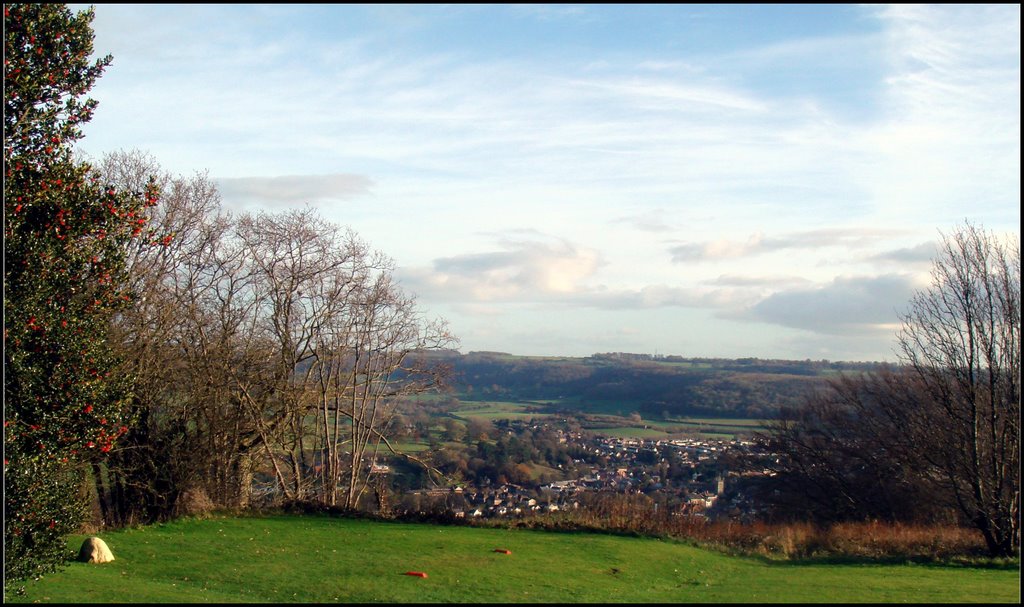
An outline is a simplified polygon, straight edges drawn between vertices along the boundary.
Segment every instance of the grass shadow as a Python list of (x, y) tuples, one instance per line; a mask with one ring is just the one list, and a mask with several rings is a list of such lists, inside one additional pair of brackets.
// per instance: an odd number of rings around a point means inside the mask
[(881, 566), (904, 565), (919, 565), (936, 568), (983, 569), (1010, 571), (1021, 571), (1020, 559), (968, 558), (964, 557), (944, 558), (919, 555), (909, 556), (863, 556), (841, 555), (818, 556), (786, 559), (769, 557), (762, 555), (753, 555), (750, 557), (773, 567), (794, 567), (838, 565), (877, 565)]

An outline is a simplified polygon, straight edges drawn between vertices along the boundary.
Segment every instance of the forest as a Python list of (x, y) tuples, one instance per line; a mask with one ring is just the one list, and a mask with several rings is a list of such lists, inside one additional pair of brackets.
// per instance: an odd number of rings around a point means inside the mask
[(559, 400), (561, 404), (574, 403), (577, 411), (618, 411), (621, 415), (639, 411), (646, 418), (699, 415), (757, 419), (774, 418), (800, 407), (810, 394), (826, 385), (827, 379), (841, 372), (863, 372), (881, 367), (883, 363), (867, 362), (795, 361), (748, 358), (734, 360), (616, 353), (597, 354), (583, 358), (533, 357), (491, 352), (472, 352), (465, 354), (447, 351), (425, 355), (445, 362), (451, 369), (451, 384), (463, 399)]

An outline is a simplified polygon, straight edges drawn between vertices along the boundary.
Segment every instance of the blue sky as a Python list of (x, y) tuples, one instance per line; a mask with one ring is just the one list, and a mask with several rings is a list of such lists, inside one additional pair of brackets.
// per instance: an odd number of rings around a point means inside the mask
[(926, 285), (934, 240), (966, 219), (1001, 233), (1020, 235), (1020, 5), (963, 6), (647, 5), (96, 5), (96, 50), (115, 59), (91, 94), (100, 104), (79, 148), (90, 157), (121, 149), (144, 149), (174, 174), (207, 171), (219, 184), (225, 206), (238, 212), (312, 205), (396, 260), (398, 277), (428, 315), (446, 317), (465, 350), (496, 350), (526, 355), (581, 355), (620, 351), (702, 356), (894, 361), (895, 329), (913, 291)]

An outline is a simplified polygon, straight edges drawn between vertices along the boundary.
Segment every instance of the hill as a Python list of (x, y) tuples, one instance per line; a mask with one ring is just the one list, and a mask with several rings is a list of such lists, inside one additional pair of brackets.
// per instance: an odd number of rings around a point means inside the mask
[(461, 400), (549, 400), (568, 410), (624, 415), (635, 411), (647, 418), (693, 415), (758, 419), (777, 416), (780, 411), (800, 406), (810, 392), (822, 386), (827, 378), (841, 372), (855, 373), (876, 368), (880, 363), (851, 363), (824, 361), (796, 361), (749, 358), (733, 359), (692, 358), (616, 353), (597, 354), (585, 358), (527, 357), (495, 352), (445, 352), (431, 354), (435, 359), (451, 367), (453, 388)]
[[(597, 534), (458, 527), (306, 516), (192, 518), (103, 534), (118, 560), (101, 566), (71, 562), (66, 570), (29, 584), (26, 595), (4, 597), (7, 602), (104, 603), (143, 602), (391, 602), (395, 603), (654, 602), (1008, 602), (1019, 602), (1019, 566), (989, 568), (942, 565), (784, 561), (730, 556), (673, 541)], [(68, 548), (77, 549), (84, 536), (72, 536)], [(412, 570), (427, 573), (425, 578), (404, 575)]]

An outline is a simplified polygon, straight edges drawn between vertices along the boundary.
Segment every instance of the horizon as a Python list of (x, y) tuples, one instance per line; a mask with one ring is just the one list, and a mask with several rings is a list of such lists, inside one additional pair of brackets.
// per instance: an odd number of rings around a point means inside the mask
[(394, 259), (398, 282), (417, 297), (424, 316), (446, 318), (462, 349), (577, 357), (604, 351), (672, 352), (687, 357), (894, 362), (899, 317), (915, 291), (925, 287), (937, 238), (967, 221), (1020, 238), (1020, 5), (95, 5), (95, 52), (114, 59), (89, 95), (100, 103), (76, 150), (93, 159), (118, 150), (141, 149), (176, 176), (208, 171), (231, 212), (313, 208)]
[(901, 365), (901, 361), (859, 360), (836, 360), (824, 358), (815, 359), (807, 358), (802, 359), (752, 356), (725, 357), (692, 355), (684, 355), (672, 353), (650, 353), (617, 351), (595, 352), (585, 355), (546, 355), (524, 354), (495, 350), (471, 350), (467, 351), (457, 348), (449, 348), (433, 351), (442, 352), (454, 352), (460, 356), (479, 355), (496, 355), (520, 358), (547, 359), (583, 359), (606, 356), (648, 357), (653, 361), (657, 361), (667, 358), (680, 358), (686, 360), (732, 361), (753, 360), (769, 362), (820, 363), (862, 365), (869, 364), (882, 365)]

